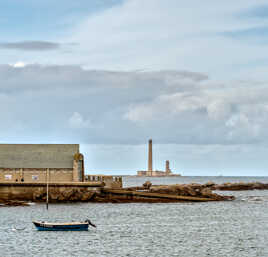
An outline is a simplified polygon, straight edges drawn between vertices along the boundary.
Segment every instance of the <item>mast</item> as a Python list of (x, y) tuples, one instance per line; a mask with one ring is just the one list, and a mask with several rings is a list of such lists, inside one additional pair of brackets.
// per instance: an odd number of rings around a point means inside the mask
[(48, 180), (49, 182), (49, 167), (47, 170), (47, 177), (46, 175), (47, 179), (47, 185), (46, 190), (47, 188), (46, 192), (47, 190), (46, 195), (46, 209), (48, 210), (49, 195), (48, 193), (49, 191)]
[(150, 139), (148, 143), (148, 168), (149, 176), (152, 176), (153, 169), (152, 152), (152, 139)]

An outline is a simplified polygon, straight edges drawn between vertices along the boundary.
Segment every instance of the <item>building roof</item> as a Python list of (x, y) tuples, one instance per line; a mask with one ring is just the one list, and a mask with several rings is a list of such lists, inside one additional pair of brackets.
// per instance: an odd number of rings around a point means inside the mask
[(74, 153), (79, 153), (79, 144), (0, 144), (0, 168), (73, 168)]

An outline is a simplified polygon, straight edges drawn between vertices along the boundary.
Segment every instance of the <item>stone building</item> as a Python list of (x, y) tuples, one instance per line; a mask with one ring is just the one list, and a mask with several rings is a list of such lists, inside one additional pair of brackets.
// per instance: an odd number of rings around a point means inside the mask
[(48, 182), (80, 182), (84, 181), (84, 159), (79, 150), (79, 144), (0, 144), (0, 182)]

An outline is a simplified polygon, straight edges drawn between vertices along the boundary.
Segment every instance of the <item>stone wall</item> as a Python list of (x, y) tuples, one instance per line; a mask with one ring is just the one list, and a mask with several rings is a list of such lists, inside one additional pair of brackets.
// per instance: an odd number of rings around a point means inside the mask
[[(100, 192), (101, 188), (103, 188), (103, 184), (100, 182), (88, 183), (83, 182), (79, 183), (49, 183), (49, 202), (56, 202), (79, 201), (90, 201), (95, 194)], [(46, 201), (46, 197), (47, 187), (45, 183), (0, 183), (0, 200), (11, 200), (34, 201)]]

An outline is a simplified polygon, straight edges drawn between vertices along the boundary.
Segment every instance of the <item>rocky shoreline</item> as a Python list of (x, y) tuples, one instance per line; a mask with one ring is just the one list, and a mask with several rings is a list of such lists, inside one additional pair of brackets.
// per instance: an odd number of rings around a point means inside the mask
[(218, 201), (231, 200), (235, 200), (234, 196), (225, 196), (217, 194), (213, 191), (212, 185), (216, 185), (215, 184), (211, 182), (206, 184), (190, 183), (192, 184), (185, 184), (163, 185), (153, 185), (148, 181), (143, 184), (143, 187), (137, 188), (128, 188), (128, 190), (144, 190), (149, 193), (165, 194), (181, 196), (190, 197), (202, 198), (205, 201), (209, 199), (210, 200)]
[(25, 201), (11, 200), (0, 200), (0, 207), (4, 207), (19, 206), (29, 206), (32, 204), (30, 203)]
[[(83, 202), (106, 203), (124, 203), (141, 202), (154, 203), (177, 202), (197, 202), (220, 201), (233, 200), (236, 198), (230, 194), (230, 196), (217, 194), (215, 191), (231, 191), (254, 190), (268, 190), (268, 184), (256, 182), (244, 183), (243, 182), (237, 183), (229, 183), (217, 184), (210, 182), (203, 184), (194, 183), (186, 184), (160, 185), (152, 185), (149, 180), (139, 187), (131, 187), (112, 189), (104, 188), (98, 191), (87, 192), (85, 188), (71, 188), (67, 190), (60, 190), (56, 187), (51, 189), (49, 192), (49, 202), (53, 203), (68, 202)], [(23, 199), (2, 200), (0, 202), (0, 207), (17, 206), (26, 206), (30, 205), (29, 202), (23, 201)], [(34, 194), (32, 201), (35, 202), (46, 202), (46, 191), (39, 191)]]
[(226, 183), (220, 184), (208, 183), (208, 187), (212, 188), (211, 189), (211, 190), (228, 191), (235, 191), (254, 190), (268, 190), (268, 184), (257, 182), (243, 183), (245, 182), (240, 182), (236, 183)]

